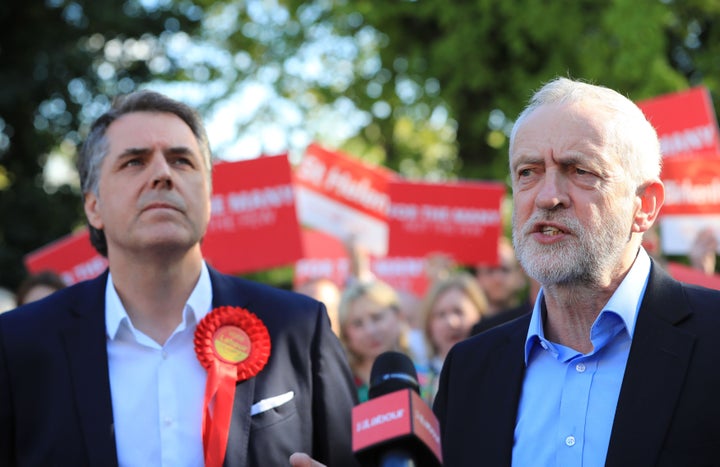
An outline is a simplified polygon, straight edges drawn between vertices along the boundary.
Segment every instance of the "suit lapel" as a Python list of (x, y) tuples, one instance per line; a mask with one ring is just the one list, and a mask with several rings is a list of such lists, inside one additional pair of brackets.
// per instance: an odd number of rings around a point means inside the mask
[[(530, 319), (529, 315), (508, 326), (513, 326), (504, 338), (491, 353), (485, 369), (474, 383), (469, 383), (468, 386), (477, 387), (481, 392), (472, 398), (480, 405), (467, 418), (471, 420), (490, 420), (490, 423), (484, 423), (467, 428), (473, 430), (472, 436), (474, 449), (484, 453), (483, 462), (489, 465), (511, 465), (514, 432), (525, 369), (524, 360), (524, 343)], [(500, 380), (505, 384), (497, 384)]]
[(653, 264), (650, 279), (638, 316), (631, 348), (616, 411), (606, 463), (607, 466), (652, 465), (657, 461), (647, 457), (649, 453), (659, 453), (666, 432), (671, 420), (676, 402), (684, 382), (686, 369), (691, 356), (695, 340), (694, 336), (675, 326), (689, 314), (684, 302), (681, 285)]
[(74, 387), (75, 401), (83, 437), (90, 465), (117, 465), (117, 458), (113, 425), (112, 405), (109, 381), (104, 305), (104, 293), (107, 277), (107, 273), (88, 283), (79, 292), (80, 302), (73, 310), (67, 326), (61, 330), (68, 359), (71, 380)]
[(494, 465), (511, 465), (514, 434), (525, 369), (524, 358), (524, 344), (528, 329), (530, 316), (521, 319), (522, 325), (516, 326), (513, 333), (509, 335), (505, 347), (499, 349), (488, 370), (488, 381), (508, 381), (508, 385), (488, 384), (484, 386), (491, 388), (492, 394), (487, 395), (485, 399), (489, 405), (486, 409), (491, 420), (495, 420), (495, 429), (487, 435), (491, 438), (488, 446), (498, 450), (498, 454), (502, 455)]

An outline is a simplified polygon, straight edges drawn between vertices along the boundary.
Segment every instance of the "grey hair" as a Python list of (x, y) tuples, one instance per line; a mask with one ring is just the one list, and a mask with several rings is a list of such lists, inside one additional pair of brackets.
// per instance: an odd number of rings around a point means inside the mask
[[(205, 165), (207, 179), (210, 186), (212, 182), (212, 156), (207, 135), (202, 121), (197, 112), (187, 105), (156, 92), (147, 90), (142, 90), (119, 97), (115, 99), (110, 109), (98, 118), (92, 125), (88, 135), (78, 154), (77, 167), (80, 179), (82, 194), (93, 193), (97, 195), (99, 191), (100, 168), (109, 150), (109, 142), (107, 138), (107, 130), (112, 123), (123, 115), (136, 112), (149, 112), (170, 113), (177, 116), (186, 123), (195, 136)], [(101, 255), (107, 256), (107, 244), (103, 231), (89, 225), (91, 243)]]
[(560, 77), (547, 83), (532, 96), (529, 103), (515, 121), (510, 138), (510, 152), (512, 152), (517, 132), (529, 115), (542, 106), (547, 105), (565, 103), (592, 102), (598, 112), (606, 112), (610, 117), (605, 121), (609, 143), (618, 156), (626, 172), (637, 189), (649, 181), (659, 179), (662, 165), (662, 157), (660, 144), (656, 131), (636, 104), (626, 97), (609, 88), (566, 78)]

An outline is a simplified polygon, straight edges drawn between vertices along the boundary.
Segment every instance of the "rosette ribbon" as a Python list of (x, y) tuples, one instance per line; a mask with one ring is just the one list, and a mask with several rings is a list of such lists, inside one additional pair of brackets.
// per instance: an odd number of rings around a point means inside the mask
[(205, 392), (202, 422), (202, 431), (205, 467), (222, 467), (227, 448), (236, 384), (255, 376), (264, 368), (270, 356), (271, 344), (268, 330), (258, 317), (244, 308), (224, 306), (214, 309), (199, 322), (195, 334), (194, 343), (197, 357), (208, 373)]

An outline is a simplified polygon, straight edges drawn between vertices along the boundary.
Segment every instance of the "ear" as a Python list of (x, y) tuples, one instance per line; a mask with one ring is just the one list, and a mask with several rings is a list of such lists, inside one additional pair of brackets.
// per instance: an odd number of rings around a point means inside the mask
[(657, 180), (640, 188), (637, 197), (639, 201), (639, 205), (635, 213), (634, 221), (632, 227), (632, 232), (642, 233), (650, 229), (657, 219), (661, 208), (664, 203), (665, 197), (664, 185), (661, 181)]
[(94, 193), (90, 192), (84, 195), (84, 210), (89, 223), (91, 225), (98, 230), (102, 230), (104, 227), (99, 211), (100, 200)]

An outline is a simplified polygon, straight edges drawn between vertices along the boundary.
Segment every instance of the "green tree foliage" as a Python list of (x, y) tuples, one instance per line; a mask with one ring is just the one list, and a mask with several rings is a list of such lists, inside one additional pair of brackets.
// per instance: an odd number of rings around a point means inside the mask
[[(346, 9), (361, 13), (367, 23), (389, 37), (381, 51), (382, 62), (392, 81), (408, 76), (418, 83), (433, 77), (439, 80), (442, 97), (457, 125), (458, 156), (462, 163), (460, 174), (465, 177), (504, 178), (506, 171), (507, 133), (512, 120), (519, 112), (532, 91), (557, 75), (583, 79), (617, 89), (636, 101), (700, 84), (708, 86), (713, 93), (718, 92), (720, 3), (710, 0), (676, 2), (672, 0), (556, 1), (528, 0), (517, 2), (482, 0), (459, 2), (426, 1), (382, 2), (368, 1), (348, 2)], [(407, 64), (401, 72), (392, 66), (400, 60)]]
[(197, 24), (199, 10), (190, 4), (169, 6), (148, 10), (135, 1), (123, 2), (111, 0), (62, 0), (32, 1), (8, 0), (0, 4), (0, 182), (0, 285), (14, 288), (25, 274), (23, 255), (68, 233), (83, 221), (78, 190), (67, 184), (56, 186), (49, 185), (42, 173), (51, 153), (72, 160), (83, 127), (107, 107), (110, 96), (131, 90), (157, 72), (172, 73), (175, 66), (164, 57), (162, 35)]

